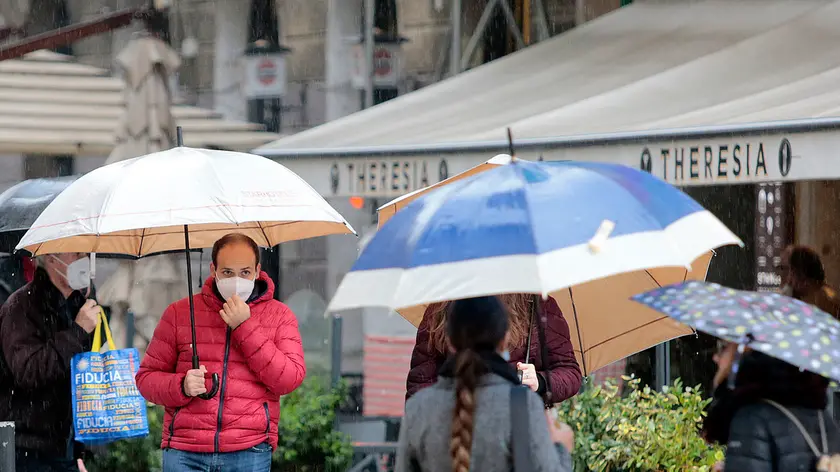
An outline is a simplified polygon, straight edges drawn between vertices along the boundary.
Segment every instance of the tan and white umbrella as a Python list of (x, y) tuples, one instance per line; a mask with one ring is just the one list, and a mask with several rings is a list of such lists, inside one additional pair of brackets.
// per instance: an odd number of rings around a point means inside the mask
[[(181, 66), (178, 54), (163, 41), (145, 32), (140, 32), (115, 59), (123, 74), (125, 111), (119, 121), (116, 134), (117, 144), (105, 164), (109, 164), (168, 149), (175, 144), (176, 124), (171, 111), (171, 92), (168, 79)], [(111, 328), (120, 344), (124, 342), (129, 323), (134, 323), (135, 332), (132, 344), (142, 352), (151, 338), (156, 325), (167, 306), (187, 295), (183, 281), (184, 275), (183, 256), (162, 255), (136, 261), (122, 261), (113, 275), (98, 289), (99, 302), (112, 308)], [(133, 321), (127, 316), (130, 310), (133, 314)]]

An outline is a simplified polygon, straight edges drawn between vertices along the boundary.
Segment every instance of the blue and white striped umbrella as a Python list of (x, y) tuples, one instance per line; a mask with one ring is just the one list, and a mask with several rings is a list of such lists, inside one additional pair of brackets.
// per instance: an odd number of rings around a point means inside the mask
[[(598, 315), (602, 327), (605, 314), (621, 318), (636, 310), (627, 298), (643, 291), (690, 278), (704, 279), (711, 249), (742, 242), (714, 216), (681, 191), (647, 173), (619, 165), (584, 162), (531, 162), (519, 160), (453, 183), (429, 193), (396, 213), (373, 237), (339, 287), (328, 308), (334, 311), (371, 306), (388, 307), (397, 310), (465, 297), (510, 293), (532, 293), (557, 297), (567, 292), (575, 314), (570, 320), (569, 305), (558, 299), (573, 329), (577, 327), (579, 340), (574, 340), (581, 358), (588, 348), (617, 339), (607, 326), (597, 334), (580, 333), (586, 323), (581, 317)], [(616, 334), (628, 334), (654, 319), (670, 323), (668, 338), (691, 332), (649, 312), (645, 321)], [(576, 292), (577, 287), (588, 287), (588, 297), (605, 304), (582, 310)], [(605, 354), (589, 361), (590, 368), (617, 357)], [(659, 336), (632, 347), (638, 351), (664, 339)], [(694, 262), (697, 274), (687, 274)]]

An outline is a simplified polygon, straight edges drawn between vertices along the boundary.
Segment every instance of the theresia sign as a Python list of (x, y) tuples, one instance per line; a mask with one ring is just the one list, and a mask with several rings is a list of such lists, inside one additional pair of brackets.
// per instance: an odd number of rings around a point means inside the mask
[(754, 181), (769, 181), (784, 180), (790, 175), (794, 165), (794, 149), (788, 137), (760, 138), (750, 139), (715, 139), (704, 142), (679, 142), (644, 146), (641, 150), (638, 164), (641, 169), (650, 172), (675, 185), (740, 183)]

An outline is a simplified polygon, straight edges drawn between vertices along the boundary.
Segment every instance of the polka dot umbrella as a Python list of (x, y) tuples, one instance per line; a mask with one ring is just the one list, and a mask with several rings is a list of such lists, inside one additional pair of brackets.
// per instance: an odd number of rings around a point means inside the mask
[(734, 290), (717, 284), (695, 281), (663, 287), (631, 298), (698, 330), (728, 341), (747, 345), (753, 349), (830, 379), (840, 380), (840, 322), (828, 314), (811, 305), (781, 294)]

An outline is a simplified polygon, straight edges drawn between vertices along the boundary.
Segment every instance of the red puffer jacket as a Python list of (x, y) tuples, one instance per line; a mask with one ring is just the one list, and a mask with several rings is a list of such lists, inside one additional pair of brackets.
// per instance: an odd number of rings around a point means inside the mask
[(209, 401), (185, 396), (182, 387), (183, 380), (191, 365), (192, 354), (188, 299), (179, 300), (166, 310), (147, 349), (136, 378), (138, 389), (147, 400), (166, 407), (161, 448), (204, 453), (241, 451), (266, 442), (276, 449), (278, 439), (279, 397), (291, 392), (301, 384), (305, 375), (304, 357), (296, 317), (287, 306), (273, 298), (274, 284), (263, 271), (256, 282), (257, 294), (249, 304), (251, 317), (234, 330), (230, 330), (219, 314), (223, 304), (212, 277), (205, 282), (202, 292), (194, 297), (197, 342), (200, 359), (208, 372), (206, 386), (210, 389), (210, 375), (217, 372), (220, 377), (219, 393)]

